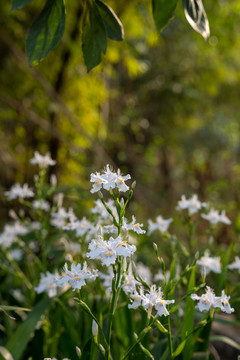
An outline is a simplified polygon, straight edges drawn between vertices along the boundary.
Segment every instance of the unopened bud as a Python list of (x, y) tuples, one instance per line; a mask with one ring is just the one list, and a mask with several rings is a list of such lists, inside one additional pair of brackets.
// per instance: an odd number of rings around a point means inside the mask
[(105, 354), (105, 349), (102, 344), (99, 344), (100, 351), (104, 354)]
[(156, 254), (158, 255), (158, 248), (157, 244), (153, 242), (153, 247)]
[(93, 337), (97, 337), (98, 335), (98, 325), (95, 320), (93, 320), (92, 325), (92, 331)]
[(57, 178), (55, 174), (52, 174), (50, 178), (50, 183), (54, 188), (57, 184)]
[(134, 181), (131, 186), (131, 190), (133, 190), (136, 186), (136, 181)]
[(78, 357), (80, 358), (82, 354), (81, 350), (77, 345), (76, 348), (76, 352)]
[(103, 199), (103, 195), (101, 191), (98, 191), (98, 196), (100, 200)]

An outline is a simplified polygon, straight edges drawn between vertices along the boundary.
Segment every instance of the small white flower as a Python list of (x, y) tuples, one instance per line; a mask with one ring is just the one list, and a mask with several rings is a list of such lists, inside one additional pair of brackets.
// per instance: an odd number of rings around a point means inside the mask
[(90, 192), (93, 193), (97, 192), (102, 188), (109, 191), (111, 187), (113, 189), (118, 187), (119, 191), (125, 192), (130, 188), (124, 182), (132, 177), (130, 175), (122, 176), (119, 169), (118, 169), (117, 173), (111, 171), (109, 165), (107, 165), (105, 170), (103, 174), (98, 173), (90, 175), (90, 180), (93, 184), (93, 186)]
[(44, 169), (48, 167), (49, 166), (54, 166), (56, 163), (56, 161), (51, 158), (50, 153), (46, 153), (45, 155), (42, 155), (37, 151), (34, 152), (34, 156), (31, 160), (30, 158), (30, 163), (34, 165), (37, 164), (40, 168)]
[(141, 288), (140, 287), (140, 292), (135, 291), (134, 293), (130, 294), (130, 298), (134, 301), (132, 303), (128, 305), (128, 308), (133, 309), (135, 309), (139, 307), (140, 305), (141, 307), (143, 293), (143, 289)]
[(38, 209), (48, 212), (50, 210), (50, 206), (49, 202), (48, 202), (44, 200), (34, 200), (32, 203), (32, 205), (34, 209)]
[(40, 275), (40, 281), (39, 285), (34, 288), (37, 293), (41, 293), (46, 291), (49, 297), (51, 298), (55, 296), (56, 296), (57, 292), (56, 278), (56, 274), (52, 274), (48, 272), (47, 271), (46, 275), (42, 273)]
[(19, 249), (14, 249), (9, 252), (11, 257), (12, 257), (12, 259), (16, 261), (20, 261), (23, 257), (24, 253), (23, 250)]
[(17, 221), (15, 223), (11, 224), (6, 224), (3, 231), (0, 235), (0, 245), (4, 248), (9, 248), (17, 239), (17, 235), (24, 235), (28, 233), (29, 231), (29, 229)]
[(182, 194), (180, 202), (179, 200), (176, 209), (179, 210), (183, 210), (187, 209), (190, 215), (196, 213), (204, 207), (205, 207), (208, 205), (204, 202), (200, 202), (198, 199), (198, 197), (195, 193), (190, 199), (186, 199), (185, 195), (183, 195)]
[(202, 257), (198, 260), (197, 259), (197, 264), (204, 268), (204, 273), (205, 271), (206, 275), (210, 273), (211, 271), (215, 273), (221, 273), (221, 268), (220, 257), (210, 257), (208, 252), (206, 251)]
[(22, 186), (18, 183), (17, 183), (13, 185), (9, 191), (5, 191), (5, 195), (7, 196), (8, 200), (12, 200), (18, 198), (27, 198), (32, 197), (34, 196), (34, 192), (30, 189), (26, 183)]
[(229, 270), (230, 269), (234, 269), (238, 270), (239, 274), (240, 272), (240, 259), (237, 255), (235, 258), (235, 261), (232, 263), (228, 265)]
[(231, 224), (231, 222), (229, 218), (225, 215), (225, 211), (222, 211), (221, 214), (216, 210), (213, 209), (212, 208), (208, 214), (204, 214), (200, 215), (203, 216), (201, 217), (209, 221), (211, 224), (215, 224), (219, 222), (229, 225)]
[(73, 215), (70, 219), (70, 220), (63, 228), (63, 229), (68, 230), (75, 230), (77, 236), (83, 236), (90, 230), (92, 225), (91, 224), (86, 218), (87, 217), (84, 217), (80, 220), (79, 220), (74, 216)]
[(52, 225), (60, 229), (63, 229), (66, 224), (72, 221), (74, 220), (72, 219), (76, 219), (75, 215), (72, 209), (71, 208), (67, 211), (65, 208), (61, 207), (60, 207), (57, 212), (50, 213), (52, 218), (51, 221), (51, 225)]
[(198, 300), (199, 301), (196, 307), (200, 312), (207, 311), (212, 307), (213, 308), (220, 308), (223, 312), (230, 313), (234, 311), (235, 310), (230, 307), (230, 305), (228, 301), (230, 297), (230, 295), (228, 298), (223, 290), (222, 293), (221, 297), (216, 297), (213, 291), (210, 287), (206, 286), (206, 293), (204, 294), (200, 297), (199, 296), (195, 294), (191, 294), (191, 298), (194, 300)]
[(148, 235), (151, 235), (155, 230), (159, 230), (162, 233), (167, 231), (170, 224), (173, 220), (172, 218), (166, 219), (165, 219), (160, 215), (156, 217), (156, 221), (155, 224), (152, 220), (148, 220)]
[(92, 271), (87, 268), (87, 264), (88, 263), (84, 262), (84, 265), (78, 264), (76, 265), (72, 263), (71, 265), (71, 269), (69, 271), (67, 263), (65, 263), (63, 271), (56, 279), (56, 282), (58, 286), (63, 286), (67, 283), (68, 283), (72, 286), (73, 290), (79, 289), (86, 284), (85, 280), (88, 279), (95, 279), (97, 275), (97, 270), (90, 272)]
[(97, 240), (93, 239), (89, 245), (89, 250), (91, 251), (87, 253), (87, 256), (92, 259), (94, 259), (99, 258), (101, 261), (103, 265), (107, 265), (108, 266), (115, 263), (117, 256), (121, 256), (128, 257), (132, 255), (136, 250), (136, 249), (135, 245), (131, 245), (127, 244), (127, 241), (123, 241), (120, 235), (115, 239), (111, 237), (110, 237), (109, 241), (105, 241), (100, 238), (100, 239)]

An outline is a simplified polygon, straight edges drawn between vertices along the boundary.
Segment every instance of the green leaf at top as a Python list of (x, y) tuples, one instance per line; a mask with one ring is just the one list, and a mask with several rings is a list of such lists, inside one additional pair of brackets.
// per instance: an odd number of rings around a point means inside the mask
[(101, 62), (106, 52), (107, 46), (107, 35), (104, 23), (100, 14), (97, 6), (95, 2), (88, 4), (88, 11), (87, 15), (83, 24), (82, 43), (82, 48), (84, 60), (88, 71), (89, 71), (96, 66)]
[(205, 40), (209, 37), (210, 33), (209, 23), (207, 17), (202, 1), (203, 0), (183, 0), (184, 12), (187, 20), (193, 29), (199, 33), (203, 36)]
[(49, 54), (49, 53), (60, 41), (62, 37), (64, 32), (65, 22), (65, 9), (63, 0), (47, 0), (46, 4), (29, 29), (27, 38), (26, 43), (26, 50), (29, 63), (34, 65), (38, 63)]
[(112, 8), (111, 8), (106, 4), (100, 0), (96, 0), (96, 3), (105, 26), (106, 27), (107, 35), (110, 39), (119, 41), (123, 40), (124, 36), (124, 31), (122, 23), (114, 12)]
[(172, 18), (177, 4), (178, 0), (152, 0), (152, 9), (154, 21), (157, 29), (157, 31), (161, 31), (168, 23)]
[(33, 1), (34, 0), (13, 0), (11, 8), (11, 10), (15, 10), (20, 9), (29, 3)]

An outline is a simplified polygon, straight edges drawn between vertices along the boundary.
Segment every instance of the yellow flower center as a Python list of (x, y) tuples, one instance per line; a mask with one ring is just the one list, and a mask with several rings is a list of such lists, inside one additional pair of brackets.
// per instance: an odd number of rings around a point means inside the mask
[(111, 252), (110, 251), (106, 253), (106, 256), (111, 256)]

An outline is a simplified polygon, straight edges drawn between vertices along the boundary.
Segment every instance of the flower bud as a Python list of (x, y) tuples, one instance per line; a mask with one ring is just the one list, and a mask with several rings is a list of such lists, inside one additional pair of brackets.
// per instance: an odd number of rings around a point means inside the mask
[(92, 325), (92, 332), (94, 338), (95, 336), (95, 339), (98, 335), (98, 325), (95, 320), (93, 320)]

